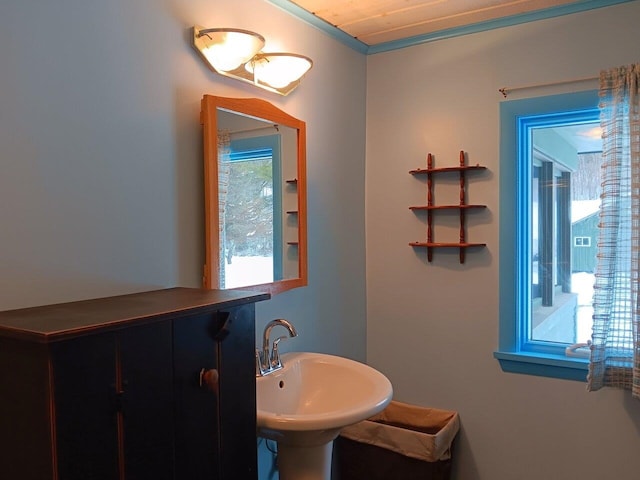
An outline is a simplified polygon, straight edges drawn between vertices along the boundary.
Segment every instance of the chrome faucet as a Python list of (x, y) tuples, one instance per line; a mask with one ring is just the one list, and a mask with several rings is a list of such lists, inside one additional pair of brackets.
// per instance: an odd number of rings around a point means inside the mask
[[(256, 376), (264, 376), (283, 367), (280, 357), (278, 348), (281, 341), (291, 337), (296, 337), (297, 333), (296, 329), (290, 322), (284, 319), (276, 319), (269, 322), (265, 327), (263, 334), (263, 343), (261, 352), (256, 349)], [(270, 340), (271, 330), (278, 325), (285, 327), (288, 332), (288, 336), (281, 336), (274, 340), (272, 348), (270, 348)]]

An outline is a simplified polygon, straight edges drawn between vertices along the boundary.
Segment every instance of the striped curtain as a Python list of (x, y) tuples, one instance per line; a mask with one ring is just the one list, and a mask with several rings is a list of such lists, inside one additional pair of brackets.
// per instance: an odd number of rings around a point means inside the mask
[(594, 294), (593, 330), (587, 390), (594, 391), (606, 385), (631, 390), (633, 396), (640, 399), (640, 338), (639, 334), (640, 304), (639, 297), (640, 213), (640, 99), (639, 95), (640, 63), (600, 72), (600, 105), (603, 146), (602, 188), (598, 248), (598, 258)]

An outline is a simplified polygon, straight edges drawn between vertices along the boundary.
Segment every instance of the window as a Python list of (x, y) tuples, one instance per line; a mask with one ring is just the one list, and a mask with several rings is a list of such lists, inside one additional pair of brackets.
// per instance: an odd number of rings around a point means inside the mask
[(577, 247), (590, 247), (591, 245), (591, 237), (574, 237), (574, 246)]
[(591, 336), (592, 299), (596, 256), (595, 252), (599, 204), (599, 175), (601, 159), (601, 147), (597, 91), (592, 91), (502, 102), (501, 107), (501, 164), (500, 267), (500, 328), (499, 349), (495, 354), (505, 371), (585, 380), (588, 362), (576, 353), (575, 344), (587, 342)]

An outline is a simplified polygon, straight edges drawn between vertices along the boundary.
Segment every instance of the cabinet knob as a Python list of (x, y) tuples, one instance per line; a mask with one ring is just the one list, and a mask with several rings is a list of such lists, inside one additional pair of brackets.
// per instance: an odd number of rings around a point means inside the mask
[(217, 395), (218, 393), (219, 374), (217, 369), (208, 369), (202, 368), (200, 372), (199, 379), (199, 384), (201, 388), (206, 389), (212, 392)]
[(214, 337), (217, 341), (221, 341), (225, 339), (229, 335), (232, 321), (231, 320), (231, 315), (227, 312), (220, 312), (219, 317), (221, 324), (219, 328)]

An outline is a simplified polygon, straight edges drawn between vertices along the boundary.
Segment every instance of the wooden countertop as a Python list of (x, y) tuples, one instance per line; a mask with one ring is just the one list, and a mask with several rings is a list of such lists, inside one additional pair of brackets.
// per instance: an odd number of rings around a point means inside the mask
[(163, 320), (173, 315), (180, 314), (186, 315), (211, 312), (240, 305), (262, 301), (270, 298), (270, 294), (244, 291), (222, 290), (212, 290), (178, 287), (167, 289), (66, 303), (34, 307), (0, 312), (0, 338), (14, 338), (40, 343), (47, 343), (66, 339), (86, 334), (120, 329), (133, 323), (141, 325)]

